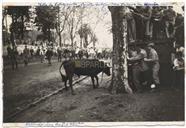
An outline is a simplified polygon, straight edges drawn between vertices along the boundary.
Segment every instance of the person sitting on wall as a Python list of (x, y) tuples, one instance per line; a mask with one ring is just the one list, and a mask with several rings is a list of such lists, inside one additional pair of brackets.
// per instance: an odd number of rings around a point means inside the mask
[(134, 19), (132, 11), (131, 12), (130, 8), (127, 8), (126, 12), (126, 16), (128, 29), (127, 30), (129, 42), (133, 43), (134, 41), (135, 43), (136, 37), (136, 26), (135, 19)]
[(152, 10), (151, 7), (147, 6), (146, 6), (143, 11), (142, 14), (142, 18), (145, 25), (145, 40), (151, 40), (152, 38), (152, 31), (153, 25), (151, 21), (152, 14)]
[(165, 26), (165, 30), (167, 38), (170, 39), (174, 37), (175, 33), (174, 27), (175, 23), (176, 16), (176, 12), (174, 11), (172, 6), (168, 6), (168, 10), (167, 8), (163, 13), (164, 13)]
[(131, 11), (133, 15), (132, 15), (134, 19), (136, 28), (135, 29), (136, 40), (140, 41), (144, 40), (144, 35), (145, 37), (144, 33), (145, 35), (145, 25), (143, 21), (143, 17), (142, 19), (143, 15), (141, 13), (143, 12), (144, 8), (143, 6), (138, 6), (134, 7), (130, 6), (126, 6), (130, 9), (130, 13)]

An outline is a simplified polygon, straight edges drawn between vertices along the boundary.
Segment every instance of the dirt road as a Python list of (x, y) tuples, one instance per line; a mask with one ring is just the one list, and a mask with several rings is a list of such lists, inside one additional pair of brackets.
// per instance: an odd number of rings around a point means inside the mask
[[(99, 89), (93, 89), (91, 82), (89, 78), (81, 82), (75, 86), (76, 95), (72, 96), (69, 91), (59, 93), (51, 97), (45, 101), (40, 103), (33, 107), (27, 110), (8, 121), (15, 122), (52, 122), (75, 121), (142, 121), (184, 121), (184, 89), (178, 89), (165, 87), (161, 87), (158, 92), (151, 93), (148, 91), (131, 95), (129, 94), (112, 94), (108, 93), (107, 88), (110, 84), (107, 80), (111, 79), (104, 74), (104, 78), (100, 85)], [(23, 106), (34, 100), (43, 96), (63, 86), (58, 72), (59, 64), (60, 63), (56, 63), (51, 66), (43, 65), (40, 64), (28, 66), (27, 68), (23, 67), (16, 71), (6, 70), (4, 73), (4, 117), (15, 111), (19, 109), (19, 106)]]

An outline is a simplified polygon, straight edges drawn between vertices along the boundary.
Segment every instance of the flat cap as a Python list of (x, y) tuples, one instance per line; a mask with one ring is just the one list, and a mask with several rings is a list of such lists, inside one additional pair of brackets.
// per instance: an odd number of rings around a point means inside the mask
[(148, 46), (154, 46), (154, 43), (150, 43), (148, 44), (146, 45)]

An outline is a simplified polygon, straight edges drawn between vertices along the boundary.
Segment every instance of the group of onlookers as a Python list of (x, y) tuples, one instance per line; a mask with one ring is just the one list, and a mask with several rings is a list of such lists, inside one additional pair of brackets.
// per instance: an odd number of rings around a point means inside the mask
[[(179, 14), (174, 11), (172, 6), (151, 6), (153, 7), (147, 6), (137, 6), (135, 7), (129, 6), (128, 9), (126, 17), (127, 17), (128, 29), (128, 36), (129, 42), (134, 42), (137, 40), (143, 40), (141, 41), (147, 40), (156, 39), (154, 40), (166, 38), (171, 39), (176, 39), (178, 43), (184, 44), (183, 37), (184, 39), (184, 18), (182, 14)], [(182, 7), (183, 12), (184, 11), (184, 7)]]
[(74, 50), (64, 49), (63, 47), (63, 49), (60, 47), (58, 47), (57, 52), (58, 58), (58, 62), (61, 62), (62, 58), (65, 59), (69, 58), (70, 59), (84, 59), (82, 58), (86, 59), (84, 58), (89, 59), (106, 59), (111, 58), (111, 51), (108, 51), (104, 50), (97, 52), (99, 51), (94, 50), (94, 52), (93, 53), (88, 50), (82, 49)]
[(57, 52), (55, 52), (53, 47), (51, 46), (46, 47), (48, 48), (41, 47), (43, 46), (38, 46), (38, 48), (36, 49), (31, 48), (33, 47), (28, 48), (28, 47), (26, 44), (23, 50), (20, 55), (17, 46), (11, 47), (10, 46), (10, 45), (7, 47), (8, 57), (11, 63), (12, 67), (12, 69), (16, 69), (14, 68), (18, 67), (18, 61), (20, 61), (20, 58), (23, 63), (24, 61), (24, 65), (27, 66), (29, 62), (34, 61), (32, 60), (37, 59), (39, 58), (41, 63), (44, 63), (46, 59), (48, 61), (48, 65), (50, 65), (52, 64), (51, 61), (54, 56), (58, 58), (58, 62), (61, 62), (63, 58), (64, 59), (75, 59), (89, 58), (90, 54), (87, 51), (83, 50), (79, 50), (76, 54), (76, 51), (74, 50), (65, 49), (61, 47), (59, 47), (57, 48)]
[(24, 64), (26, 67), (32, 59), (33, 61), (33, 58), (39, 58), (42, 64), (46, 59), (48, 60), (48, 64), (51, 65), (51, 59), (53, 55), (53, 51), (52, 47), (48, 47), (46, 51), (44, 48), (38, 48), (36, 52), (34, 52), (33, 48), (28, 48), (26, 44), (25, 47), (22, 52), (19, 56), (19, 53), (17, 49), (17, 46), (11, 47), (10, 48), (10, 44), (7, 48), (7, 54), (8, 52), (7, 56), (10, 63), (11, 63), (12, 69), (18, 68), (18, 62), (21, 58), (21, 60)]
[[(160, 87), (160, 83), (159, 74), (160, 66), (158, 52), (155, 50), (154, 45), (156, 44), (152, 43), (148, 43), (145, 47), (141, 47), (133, 46), (129, 48), (128, 64), (129, 70), (128, 75), (129, 73), (129, 83), (132, 89), (135, 91), (140, 92), (145, 90), (143, 89), (149, 89), (152, 91), (156, 90)], [(172, 88), (173, 87), (184, 87), (184, 47), (180, 46), (181, 45), (176, 45), (173, 49), (172, 53), (171, 54), (171, 59), (172, 65), (170, 71), (171, 69), (170, 79)]]
[(154, 43), (149, 43), (145, 48), (141, 47), (137, 47), (135, 46), (129, 49), (129, 55), (128, 59), (129, 65), (129, 82), (132, 88), (136, 91), (140, 92), (142, 91), (144, 86), (149, 87), (153, 90), (151, 91), (153, 91), (158, 88), (160, 84), (159, 75), (159, 71), (160, 67), (158, 54), (154, 48)]
[[(171, 46), (172, 50), (171, 57), (172, 67), (171, 72), (172, 76), (171, 81), (172, 85), (183, 85), (184, 81), (184, 18), (182, 14), (179, 14), (174, 11), (172, 6), (135, 6), (137, 7), (128, 6), (128, 9), (126, 15), (128, 27), (128, 38), (129, 44), (132, 43), (141, 44), (137, 42), (146, 42), (147, 44), (146, 48), (142, 47), (129, 47), (129, 56), (128, 60), (129, 64), (129, 81), (131, 86), (134, 90), (139, 91), (143, 90), (143, 87), (150, 87), (153, 91), (160, 85), (159, 74), (160, 67), (158, 54), (154, 48), (154, 44), (150, 43), (153, 40), (159, 41), (165, 39), (167, 43)], [(185, 7), (182, 7), (183, 12)]]

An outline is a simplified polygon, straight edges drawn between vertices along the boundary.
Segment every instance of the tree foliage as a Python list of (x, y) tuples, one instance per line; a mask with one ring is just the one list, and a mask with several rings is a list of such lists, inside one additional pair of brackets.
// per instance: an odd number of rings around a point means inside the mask
[(43, 32), (46, 39), (50, 42), (52, 38), (51, 35), (51, 29), (54, 29), (57, 22), (57, 16), (58, 8), (60, 7), (51, 5), (47, 6), (45, 5), (43, 6), (37, 6), (36, 9), (36, 16), (37, 14), (35, 21), (37, 26), (41, 29), (42, 29), (42, 33)]
[(11, 41), (14, 46), (14, 39), (23, 39), (24, 37), (25, 26), (24, 23), (28, 21), (29, 21), (29, 10), (30, 6), (7, 6), (6, 8), (5, 6), (6, 14), (11, 16), (12, 22), (10, 27), (11, 37)]
[(95, 44), (98, 40), (96, 36), (91, 27), (87, 24), (82, 24), (78, 31), (78, 33), (81, 39), (84, 40), (84, 44), (83, 44), (86, 49), (87, 47), (90, 43), (93, 43), (93, 46), (95, 46)]
[(84, 40), (84, 47), (86, 48), (88, 45), (88, 36), (90, 36), (91, 37), (93, 32), (92, 31), (91, 27), (87, 24), (82, 24), (79, 30), (78, 31), (79, 36), (80, 34), (80, 38)]

